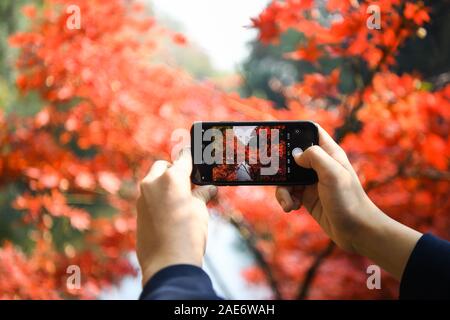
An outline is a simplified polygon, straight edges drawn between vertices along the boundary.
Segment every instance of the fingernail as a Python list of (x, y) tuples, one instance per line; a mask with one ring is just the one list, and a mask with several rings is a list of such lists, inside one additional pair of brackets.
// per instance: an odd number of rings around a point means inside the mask
[(178, 154), (178, 158), (176, 159), (179, 159), (184, 156), (190, 154), (190, 148), (188, 147), (183, 147)]
[(303, 150), (302, 149), (297, 147), (298, 148), (294, 148), (292, 151), (292, 156), (295, 158), (299, 156), (303, 153)]
[(286, 211), (286, 203), (283, 199), (282, 201), (281, 199), (280, 204), (284, 211), (285, 209)]
[(177, 155), (175, 157), (174, 161), (179, 160), (183, 157), (189, 155), (191, 151), (190, 148), (191, 147), (184, 147), (179, 151), (178, 151)]

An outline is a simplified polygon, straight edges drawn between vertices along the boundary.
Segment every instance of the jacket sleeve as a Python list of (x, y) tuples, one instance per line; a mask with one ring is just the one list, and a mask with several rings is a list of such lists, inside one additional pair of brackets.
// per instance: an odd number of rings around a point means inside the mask
[(400, 299), (450, 299), (450, 242), (438, 238), (430, 234), (425, 234), (418, 241), (408, 261), (403, 274), (400, 286)]
[(140, 300), (217, 300), (221, 299), (215, 292), (213, 288), (212, 283), (208, 275), (201, 268), (191, 265), (186, 265), (175, 265), (167, 267), (159, 271), (146, 283), (140, 296)]

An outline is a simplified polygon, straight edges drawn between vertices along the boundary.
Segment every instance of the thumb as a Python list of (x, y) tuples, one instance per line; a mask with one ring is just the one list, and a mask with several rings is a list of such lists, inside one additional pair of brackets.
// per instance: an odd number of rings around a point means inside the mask
[(292, 152), (295, 161), (299, 166), (315, 170), (319, 178), (319, 182), (328, 182), (333, 183), (337, 181), (341, 176), (345, 170), (342, 166), (318, 145), (315, 145), (310, 147), (303, 152), (300, 148), (295, 148)]
[(207, 203), (213, 198), (216, 196), (218, 191), (216, 186), (210, 185), (206, 185), (208, 186), (200, 186), (195, 188), (192, 192), (193, 196), (194, 196)]
[(172, 168), (174, 169), (178, 169), (183, 173), (188, 176), (191, 174), (192, 170), (192, 159), (191, 155), (190, 148), (183, 148), (180, 152), (177, 159), (173, 162)]

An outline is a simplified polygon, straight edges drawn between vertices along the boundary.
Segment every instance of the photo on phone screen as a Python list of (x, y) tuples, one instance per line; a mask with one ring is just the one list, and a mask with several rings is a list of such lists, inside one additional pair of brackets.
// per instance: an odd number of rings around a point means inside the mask
[(295, 162), (292, 156), (292, 149), (299, 148), (305, 150), (312, 145), (318, 144), (318, 129), (312, 122), (304, 121), (281, 121), (279, 122), (195, 122), (191, 129), (191, 149), (193, 161), (193, 171), (191, 177), (192, 183), (202, 185), (206, 184), (223, 185), (277, 185), (312, 184), (317, 182), (317, 175), (313, 170), (300, 167)]

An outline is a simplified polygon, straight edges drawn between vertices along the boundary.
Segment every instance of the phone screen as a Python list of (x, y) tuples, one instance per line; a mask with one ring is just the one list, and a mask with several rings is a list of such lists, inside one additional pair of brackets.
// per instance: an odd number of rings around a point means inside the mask
[(193, 171), (191, 177), (192, 183), (202, 185), (206, 184), (223, 185), (277, 185), (312, 184), (317, 182), (317, 175), (313, 170), (300, 167), (295, 162), (292, 156), (292, 149), (299, 148), (305, 150), (312, 145), (318, 144), (318, 129), (312, 122), (304, 121), (281, 121), (279, 122), (195, 122), (191, 129), (191, 149), (193, 161)]

